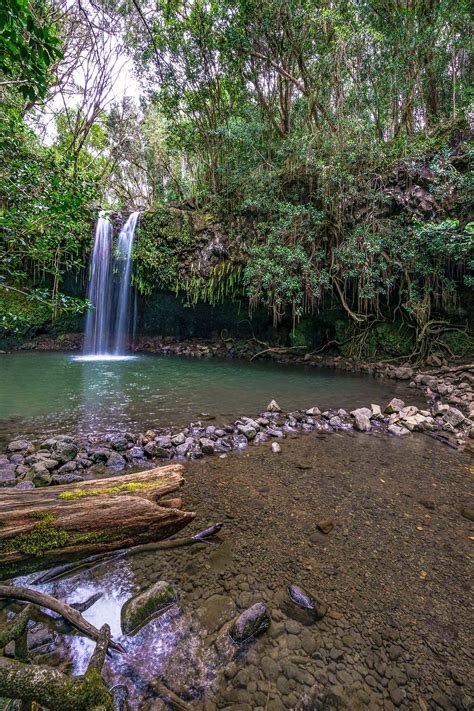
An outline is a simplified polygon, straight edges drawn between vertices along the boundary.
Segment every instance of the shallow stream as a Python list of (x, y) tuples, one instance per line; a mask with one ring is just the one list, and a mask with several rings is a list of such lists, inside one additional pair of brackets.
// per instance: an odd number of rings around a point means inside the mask
[[(239, 711), (328, 708), (317, 704), (331, 692), (346, 700), (347, 708), (378, 710), (467, 709), (474, 697), (469, 672), (473, 657), (470, 644), (468, 566), (470, 523), (459, 512), (469, 497), (469, 461), (467, 455), (455, 453), (422, 434), (399, 440), (375, 432), (368, 434), (349, 433), (290, 435), (282, 441), (282, 453), (274, 456), (268, 443), (229, 455), (226, 459), (206, 458), (185, 464), (184, 509), (198, 511), (195, 521), (178, 536), (196, 532), (217, 521), (224, 521), (219, 545), (200, 545), (127, 557), (41, 588), (65, 600), (78, 602), (99, 591), (103, 597), (84, 615), (98, 626), (107, 621), (128, 651), (127, 657), (111, 656), (104, 671), (110, 683), (124, 682), (130, 687), (132, 708), (149, 711), (166, 709), (150, 686), (157, 676), (198, 711), (229, 709)], [(120, 635), (120, 608), (125, 599), (159, 580), (172, 581), (179, 592), (178, 604), (132, 637)], [(264, 601), (273, 617), (270, 629), (230, 658), (219, 655), (214, 643), (224, 624), (256, 601)], [(93, 644), (78, 635), (56, 637), (60, 647), (44, 647), (34, 661), (70, 666), (75, 674), (85, 669)], [(312, 593), (327, 611), (323, 620), (314, 623), (290, 602), (285, 587), (294, 582)], [(327, 536), (319, 531), (316, 523), (330, 517), (335, 527)]]

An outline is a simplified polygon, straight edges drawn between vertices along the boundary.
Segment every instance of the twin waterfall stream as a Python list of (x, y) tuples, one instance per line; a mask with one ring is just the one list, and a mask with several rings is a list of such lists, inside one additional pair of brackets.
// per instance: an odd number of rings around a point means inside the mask
[(133, 212), (121, 228), (115, 248), (113, 241), (113, 226), (109, 219), (101, 213), (98, 218), (91, 261), (91, 270), (88, 297), (92, 305), (87, 314), (84, 350), (84, 359), (111, 359), (124, 357), (131, 328), (132, 320), (131, 277), (132, 251), (136, 228), (140, 212)]

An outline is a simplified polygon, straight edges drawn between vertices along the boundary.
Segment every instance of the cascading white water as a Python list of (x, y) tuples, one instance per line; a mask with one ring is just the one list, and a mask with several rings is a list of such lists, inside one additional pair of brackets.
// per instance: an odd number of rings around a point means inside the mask
[(125, 349), (127, 337), (130, 331), (130, 320), (131, 306), (130, 302), (132, 253), (135, 231), (139, 216), (139, 212), (133, 212), (122, 227), (118, 238), (117, 253), (117, 271), (119, 275), (117, 309), (113, 337), (114, 341), (113, 350), (114, 355), (122, 355)]
[[(130, 305), (132, 252), (135, 230), (139, 216), (138, 212), (132, 213), (120, 231), (117, 246), (117, 258), (112, 262), (113, 226), (101, 211), (97, 222), (94, 245), (91, 261), (91, 270), (88, 297), (93, 307), (87, 312), (84, 353), (80, 360), (120, 359), (124, 357), (127, 338), (130, 328)], [(118, 279), (114, 280), (114, 266)]]
[(87, 312), (84, 351), (87, 356), (100, 356), (107, 355), (109, 349), (110, 333), (111, 301), (111, 257), (113, 230), (112, 223), (100, 212), (96, 228), (94, 245), (91, 262), (91, 272), (88, 293), (88, 297), (93, 307)]

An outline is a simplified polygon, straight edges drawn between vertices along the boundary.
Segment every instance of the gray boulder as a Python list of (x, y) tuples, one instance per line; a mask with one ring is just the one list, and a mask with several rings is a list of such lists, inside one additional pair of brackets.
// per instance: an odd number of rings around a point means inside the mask
[(453, 427), (457, 427), (464, 422), (465, 418), (464, 414), (458, 409), (454, 407), (449, 407), (448, 411), (443, 414), (443, 418), (445, 422), (453, 426)]
[(47, 468), (40, 463), (37, 463), (32, 465), (32, 466), (26, 475), (28, 479), (32, 481), (36, 487), (42, 487), (51, 485), (52, 478), (51, 474)]
[(70, 441), (60, 440), (51, 448), (51, 454), (53, 458), (57, 460), (59, 464), (64, 464), (69, 461), (74, 460), (78, 453), (78, 447), (74, 443)]
[(398, 437), (403, 436), (410, 434), (410, 431), (406, 428), (400, 425), (394, 424), (390, 424), (387, 429), (389, 433), (393, 435)]
[(370, 420), (371, 412), (368, 408), (360, 408), (355, 410), (351, 413), (354, 418), (354, 428), (359, 431), (364, 432), (369, 432), (372, 428)]
[(383, 419), (383, 415), (380, 406), (377, 404), (371, 404), (371, 419), (381, 420)]
[(10, 468), (4, 467), (0, 469), (0, 487), (5, 487), (15, 485), (16, 483), (15, 467), (13, 464)]
[(15, 440), (9, 443), (7, 447), (7, 451), (12, 453), (15, 452), (25, 452), (28, 450), (33, 450), (33, 445), (31, 441), (25, 440), (19, 439), (21, 440)]
[(233, 623), (229, 630), (229, 636), (235, 644), (240, 645), (268, 629), (271, 621), (270, 616), (263, 602), (258, 602), (243, 612)]
[(113, 449), (117, 452), (122, 452), (128, 449), (128, 441), (126, 437), (122, 435), (118, 435), (111, 440), (111, 445)]
[(394, 370), (393, 375), (394, 378), (402, 380), (408, 380), (412, 378), (414, 370), (410, 367), (399, 367)]
[(68, 473), (70, 473), (76, 471), (78, 465), (77, 461), (73, 460), (68, 462), (64, 464), (59, 468), (57, 473), (61, 475)]
[(168, 608), (177, 601), (177, 596), (176, 591), (172, 584), (164, 581), (159, 581), (145, 591), (129, 599), (123, 606), (121, 610), (121, 626), (123, 634), (133, 634), (151, 618), (160, 612)]
[(256, 428), (249, 424), (239, 424), (237, 427), (238, 432), (246, 437), (247, 440), (251, 440), (255, 438), (257, 432)]
[(393, 398), (388, 404), (385, 409), (385, 412), (388, 414), (398, 413), (400, 410), (404, 408), (405, 404), (402, 400), (397, 398)]
[(112, 451), (103, 447), (97, 447), (91, 454), (91, 458), (94, 463), (105, 463), (110, 455)]
[(106, 464), (107, 467), (119, 468), (123, 468), (127, 462), (122, 455), (118, 452), (114, 451), (109, 456), (107, 459)]
[(215, 450), (215, 445), (213, 441), (208, 438), (204, 437), (203, 437), (199, 439), (200, 448), (201, 446), (201, 451), (205, 454), (213, 454)]

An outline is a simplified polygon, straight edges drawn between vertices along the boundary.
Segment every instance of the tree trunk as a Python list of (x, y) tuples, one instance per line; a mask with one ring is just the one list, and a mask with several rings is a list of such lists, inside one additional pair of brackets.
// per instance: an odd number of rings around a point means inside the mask
[(188, 524), (194, 517), (195, 513), (180, 511), (180, 499), (167, 501), (165, 506), (159, 505), (159, 499), (179, 489), (184, 484), (183, 465), (175, 464), (140, 473), (32, 490), (13, 490), (3, 493), (0, 502), (0, 578), (44, 568), (63, 561), (120, 549), (169, 537)]

